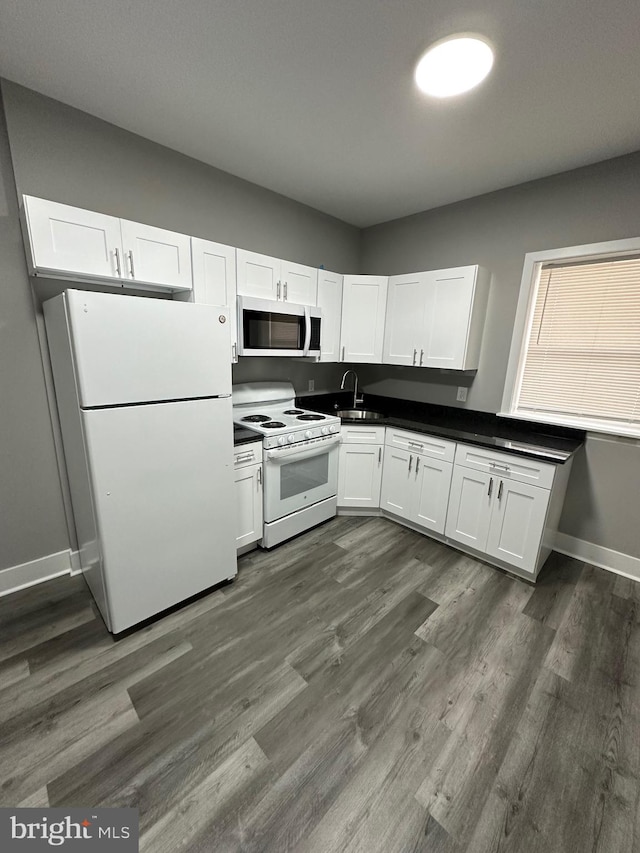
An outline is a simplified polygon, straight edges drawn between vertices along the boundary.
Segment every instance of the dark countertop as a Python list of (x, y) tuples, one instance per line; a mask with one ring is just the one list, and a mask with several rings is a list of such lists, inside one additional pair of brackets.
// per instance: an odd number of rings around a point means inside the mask
[[(388, 397), (365, 394), (361, 408), (384, 413), (386, 417), (382, 420), (352, 419), (343, 419), (343, 423), (350, 424), (390, 426), (453, 440), (562, 465), (582, 446), (586, 435), (583, 431), (550, 425), (498, 417), (494, 414), (453, 407), (436, 406)], [(351, 408), (353, 399), (352, 393), (338, 393), (300, 397), (296, 400), (301, 406), (334, 414), (336, 405), (340, 408)]]
[(244, 427), (239, 427), (234, 425), (234, 446), (236, 446), (255, 441), (262, 441), (262, 436), (255, 431)]

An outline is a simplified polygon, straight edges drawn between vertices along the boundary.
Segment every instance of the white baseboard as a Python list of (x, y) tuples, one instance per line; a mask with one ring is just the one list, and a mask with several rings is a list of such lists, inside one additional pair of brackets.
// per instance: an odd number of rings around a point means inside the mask
[(39, 558), (32, 561), (11, 567), (0, 571), (0, 598), (9, 594), (59, 576), (72, 573), (72, 555), (69, 549), (62, 551)]
[(629, 555), (583, 540), (558, 532), (553, 549), (561, 553), (631, 579), (640, 581), (640, 558)]

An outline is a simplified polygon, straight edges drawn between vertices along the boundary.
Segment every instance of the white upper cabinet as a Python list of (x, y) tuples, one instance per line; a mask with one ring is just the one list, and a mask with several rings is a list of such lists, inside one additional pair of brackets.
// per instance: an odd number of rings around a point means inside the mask
[(422, 341), (427, 287), (427, 272), (389, 277), (383, 357), (383, 363), (402, 365), (417, 366), (419, 357), (419, 346)]
[(428, 296), (425, 314), (423, 366), (464, 370), (477, 369), (479, 362), (480, 348), (489, 288), (489, 276), (486, 270), (474, 265), (428, 273)]
[(383, 363), (458, 370), (472, 370), (478, 367), (481, 341), (489, 287), (489, 274), (476, 265), (465, 267), (390, 277)]
[(69, 278), (90, 278), (113, 280), (113, 284), (119, 284), (122, 274), (122, 252), (120, 222), (117, 218), (34, 197), (24, 196), (24, 212), (28, 241), (30, 273)]
[(24, 195), (24, 213), (28, 243), (31, 274), (83, 281), (99, 280), (118, 286), (136, 287), (188, 292), (192, 285), (190, 236)]
[(229, 311), (231, 358), (233, 362), (237, 362), (236, 254), (234, 247), (197, 238), (191, 238), (191, 248), (193, 283), (193, 290), (188, 293), (178, 293), (174, 298), (201, 304), (220, 305), (227, 306)]
[(321, 349), (320, 362), (338, 362), (340, 358), (340, 336), (343, 283), (343, 275), (323, 270), (318, 270), (317, 305), (322, 311), (321, 336)]
[(242, 249), (237, 249), (237, 291), (238, 295), (250, 296), (262, 299), (276, 300), (281, 298), (280, 265), (280, 260), (268, 256), (246, 251)]
[(237, 249), (237, 291), (239, 295), (306, 305), (316, 305), (317, 293), (317, 269), (245, 250)]
[(344, 275), (341, 334), (341, 361), (360, 363), (381, 363), (382, 359), (387, 293), (388, 277), (366, 275), (362, 276)]
[(281, 265), (282, 300), (292, 303), (313, 306), (317, 305), (317, 292), (318, 270), (314, 268), (282, 260)]
[(126, 220), (120, 220), (124, 258), (123, 278), (126, 284), (142, 285), (146, 284), (163, 286), (175, 290), (190, 290), (192, 286), (191, 255), (191, 238), (186, 235)]

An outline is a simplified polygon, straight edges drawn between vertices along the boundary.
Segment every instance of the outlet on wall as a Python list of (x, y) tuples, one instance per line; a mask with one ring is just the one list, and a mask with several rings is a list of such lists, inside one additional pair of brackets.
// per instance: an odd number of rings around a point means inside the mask
[(467, 388), (463, 386), (458, 386), (457, 391), (457, 396), (455, 400), (463, 402), (467, 400)]
[(308, 382), (308, 390), (309, 392), (313, 392), (315, 387), (315, 383), (314, 379), (309, 379)]

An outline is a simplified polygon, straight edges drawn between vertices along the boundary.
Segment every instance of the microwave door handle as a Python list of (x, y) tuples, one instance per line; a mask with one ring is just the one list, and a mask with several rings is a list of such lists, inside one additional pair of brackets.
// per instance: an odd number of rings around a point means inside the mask
[(305, 335), (305, 339), (303, 352), (303, 356), (308, 356), (309, 350), (311, 339), (311, 329), (310, 312), (308, 306), (304, 306)]

